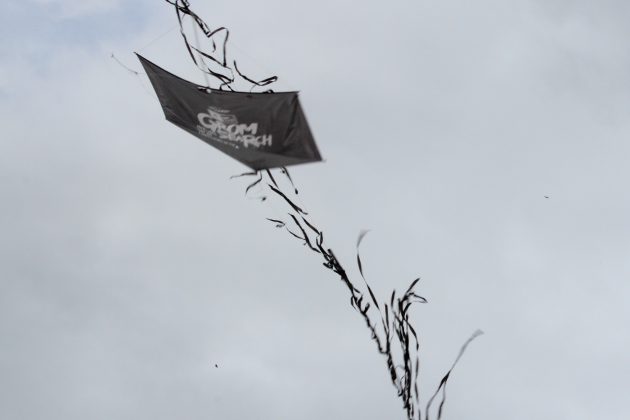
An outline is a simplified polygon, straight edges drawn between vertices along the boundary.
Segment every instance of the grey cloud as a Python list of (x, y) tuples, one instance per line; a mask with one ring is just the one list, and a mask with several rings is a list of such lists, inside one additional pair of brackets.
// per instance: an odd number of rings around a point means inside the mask
[[(445, 418), (522, 419), (622, 419), (626, 417), (628, 285), (628, 153), (626, 32), (619, 23), (626, 7), (619, 2), (580, 3), (517, 2), (368, 3), (358, 11), (354, 2), (299, 3), (278, 1), (267, 4), (251, 2), (240, 6), (193, 4), (211, 24), (228, 24), (249, 68), (262, 74), (276, 69), (290, 87), (298, 89), (326, 162), (294, 169), (304, 203), (354, 275), (354, 241), (361, 228), (372, 228), (362, 247), (365, 270), (380, 297), (421, 275), (421, 292), (430, 301), (414, 313), (422, 335), (425, 396), (435, 386), (467, 336), (478, 327), (486, 331), (464, 357), (451, 380)], [(26, 49), (52, 48), (43, 62), (9, 47), (0, 64), (15, 76), (1, 93), (0, 189), (0, 418), (209, 418), (232, 419), (403, 418), (382, 362), (359, 318), (350, 309), (342, 285), (322, 267), (318, 259), (264, 220), (281, 212), (280, 205), (266, 206), (242, 196), (245, 181), (226, 179), (244, 169), (166, 123), (145, 81), (125, 72), (108, 57), (113, 50), (130, 66), (137, 66), (130, 53), (168, 29), (172, 13), (164, 6), (163, 15), (156, 11), (124, 42), (105, 34), (91, 45), (51, 45), (33, 32), (23, 43)], [(175, 30), (144, 50), (148, 57), (183, 76), (198, 80)]]

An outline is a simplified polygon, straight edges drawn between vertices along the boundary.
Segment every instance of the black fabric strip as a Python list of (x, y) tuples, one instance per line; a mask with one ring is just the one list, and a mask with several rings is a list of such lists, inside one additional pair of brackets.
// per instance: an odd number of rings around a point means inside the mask
[(252, 183), (246, 188), (245, 193), (246, 195), (249, 191), (249, 190), (258, 184), (263, 180), (262, 174), (260, 173), (259, 172), (259, 176), (257, 180)]
[(298, 206), (291, 201), (286, 195), (277, 188), (270, 184), (268, 184), (272, 191), (281, 196), (293, 209), (299, 213), (304, 215), (308, 215), (308, 213), (303, 210)]
[(313, 246), (306, 232), (299, 222), (297, 218), (293, 214), (289, 214), (292, 219), (293, 219), (295, 223), (299, 228), (304, 236), (304, 239), (309, 248), (314, 251), (318, 253), (320, 252), (318, 249)]
[(277, 228), (281, 228), (285, 226), (285, 222), (284, 222), (280, 220), (269, 218), (265, 218), (268, 220), (275, 223)]
[(306, 225), (318, 235), (318, 239), (322, 234), (322, 232), (320, 231), (305, 218), (302, 215), (302, 219)]
[(282, 167), (280, 168), (283, 174), (285, 174), (292, 186), (296, 195), (299, 195), (298, 190), (295, 185), (291, 177), (287, 168), (286, 167)]
[(259, 175), (259, 172), (257, 171), (253, 171), (251, 172), (246, 172), (241, 174), (235, 175), (230, 176), (230, 179), (239, 178), (239, 177), (248, 176), (252, 176)]
[(234, 65), (234, 69), (237, 73), (240, 76), (245, 80), (251, 83), (256, 86), (262, 87), (268, 85), (277, 81), (279, 77), (275, 76), (272, 76), (262, 80), (258, 81), (256, 81), (248, 77), (239, 71), (236, 60), (234, 60), (233, 63)]
[(270, 170), (268, 169), (266, 169), (266, 171), (270, 179), (276, 188), (280, 188), (279, 187), (274, 178)]
[(425, 409), (425, 420), (429, 420), (429, 410), (435, 398), (441, 390), (442, 392), (442, 399), (438, 409), (438, 413), (437, 420), (440, 420), (441, 418), (446, 397), (446, 385), (451, 373), (455, 367), (466, 350), (467, 347), (474, 339), (483, 334), (482, 330), (476, 330), (472, 335), (462, 346), (454, 362), (451, 367), (442, 379), (438, 387), (435, 392), (430, 399), (429, 399)]

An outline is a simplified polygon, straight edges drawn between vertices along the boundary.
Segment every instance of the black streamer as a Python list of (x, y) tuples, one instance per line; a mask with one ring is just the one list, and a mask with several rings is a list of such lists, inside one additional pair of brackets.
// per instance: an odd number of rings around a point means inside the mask
[[(227, 53), (227, 45), (229, 37), (229, 31), (226, 27), (222, 27), (212, 30), (196, 13), (192, 11), (188, 0), (164, 0), (169, 4), (173, 6), (175, 10), (179, 25), (180, 33), (189, 54), (193, 62), (200, 70), (216, 79), (220, 82), (219, 89), (226, 88), (233, 92), (232, 84), (235, 80), (234, 76), (234, 72), (252, 85), (250, 91), (255, 87), (260, 87), (270, 85), (278, 80), (278, 76), (271, 76), (258, 81), (244, 74), (239, 70), (235, 60), (232, 67), (228, 64)], [(206, 52), (192, 45), (189, 41), (184, 29), (184, 20), (185, 16), (191, 18), (196, 26), (201, 30), (206, 38), (210, 41), (212, 53)], [(220, 70), (229, 73), (229, 75), (223, 73), (212, 69), (201, 59), (196, 58), (194, 52), (211, 61), (218, 66)], [(219, 34), (225, 34), (220, 42), (221, 47), (221, 53), (217, 57), (217, 43), (216, 36)]]
[[(421, 393), (419, 387), (420, 360), (419, 355), (420, 347), (418, 333), (410, 322), (410, 311), (415, 303), (427, 303), (427, 300), (415, 291), (421, 278), (414, 279), (401, 296), (397, 296), (396, 291), (392, 291), (388, 302), (379, 302), (376, 295), (366, 279), (364, 269), (359, 250), (360, 246), (368, 231), (364, 230), (359, 233), (356, 245), (358, 269), (365, 285), (367, 296), (351, 281), (347, 273), (331, 249), (324, 246), (323, 232), (307, 218), (307, 212), (293, 202), (282, 190), (268, 170), (270, 181), (267, 185), (271, 191), (283, 198), (292, 211), (289, 215), (301, 234), (295, 232), (288, 228), (284, 222), (278, 219), (266, 218), (278, 227), (283, 227), (293, 236), (314, 252), (322, 256), (324, 266), (335, 273), (346, 286), (350, 296), (350, 304), (360, 315), (369, 331), (379, 353), (385, 357), (387, 370), (391, 381), (401, 399), (408, 420), (423, 420), (423, 413), (420, 407)], [(437, 397), (441, 394), (436, 420), (441, 420), (446, 399), (446, 385), (453, 370), (471, 341), (482, 333), (478, 331), (464, 343), (454, 363), (439, 384), (435, 392), (427, 402), (424, 414), (424, 420), (431, 420), (430, 410)], [(377, 321), (373, 320), (371, 309), (375, 308)], [(283, 169), (294, 189), (293, 181)]]

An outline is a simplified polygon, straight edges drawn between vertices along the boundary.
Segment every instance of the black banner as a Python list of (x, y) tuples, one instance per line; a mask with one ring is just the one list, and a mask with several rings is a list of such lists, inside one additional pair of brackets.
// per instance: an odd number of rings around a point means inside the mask
[(263, 93), (234, 92), (211, 89), (191, 83), (168, 72), (138, 54), (138, 56), (155, 90), (167, 120), (255, 170), (268, 169), (322, 160), (299, 102), (297, 92)]

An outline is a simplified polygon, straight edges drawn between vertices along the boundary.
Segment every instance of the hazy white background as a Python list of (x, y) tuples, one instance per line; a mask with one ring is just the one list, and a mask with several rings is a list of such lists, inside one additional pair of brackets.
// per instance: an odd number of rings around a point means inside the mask
[[(445, 419), (627, 420), (630, 373), (629, 348), (630, 157), (630, 3), (623, 1), (500, 0), (394, 1), (195, 1), (191, 5), (212, 26), (226, 25), (232, 30), (232, 54), (252, 76), (280, 75), (277, 89), (297, 89), (326, 162), (295, 168), (292, 173), (302, 192), (302, 201), (325, 232), (327, 240), (354, 275), (354, 242), (361, 228), (373, 229), (362, 246), (365, 271), (382, 299), (420, 274), (420, 291), (430, 302), (416, 310), (414, 319), (422, 335), (425, 396), (433, 390), (462, 343), (477, 327), (487, 332), (470, 347), (451, 379)], [(132, 52), (137, 51), (175, 73), (199, 82), (203, 80), (190, 61), (176, 30), (149, 44), (177, 24), (172, 8), (162, 1), (68, 0), (8, 0), (0, 8), (0, 419), (262, 419), (404, 419), (386, 369), (358, 315), (350, 309), (344, 287), (311, 253), (263, 218), (278, 216), (277, 209), (243, 198), (244, 180), (227, 181), (245, 168), (165, 121), (146, 79), (127, 72), (109, 57), (112, 52), (130, 67), (141, 69)]]

